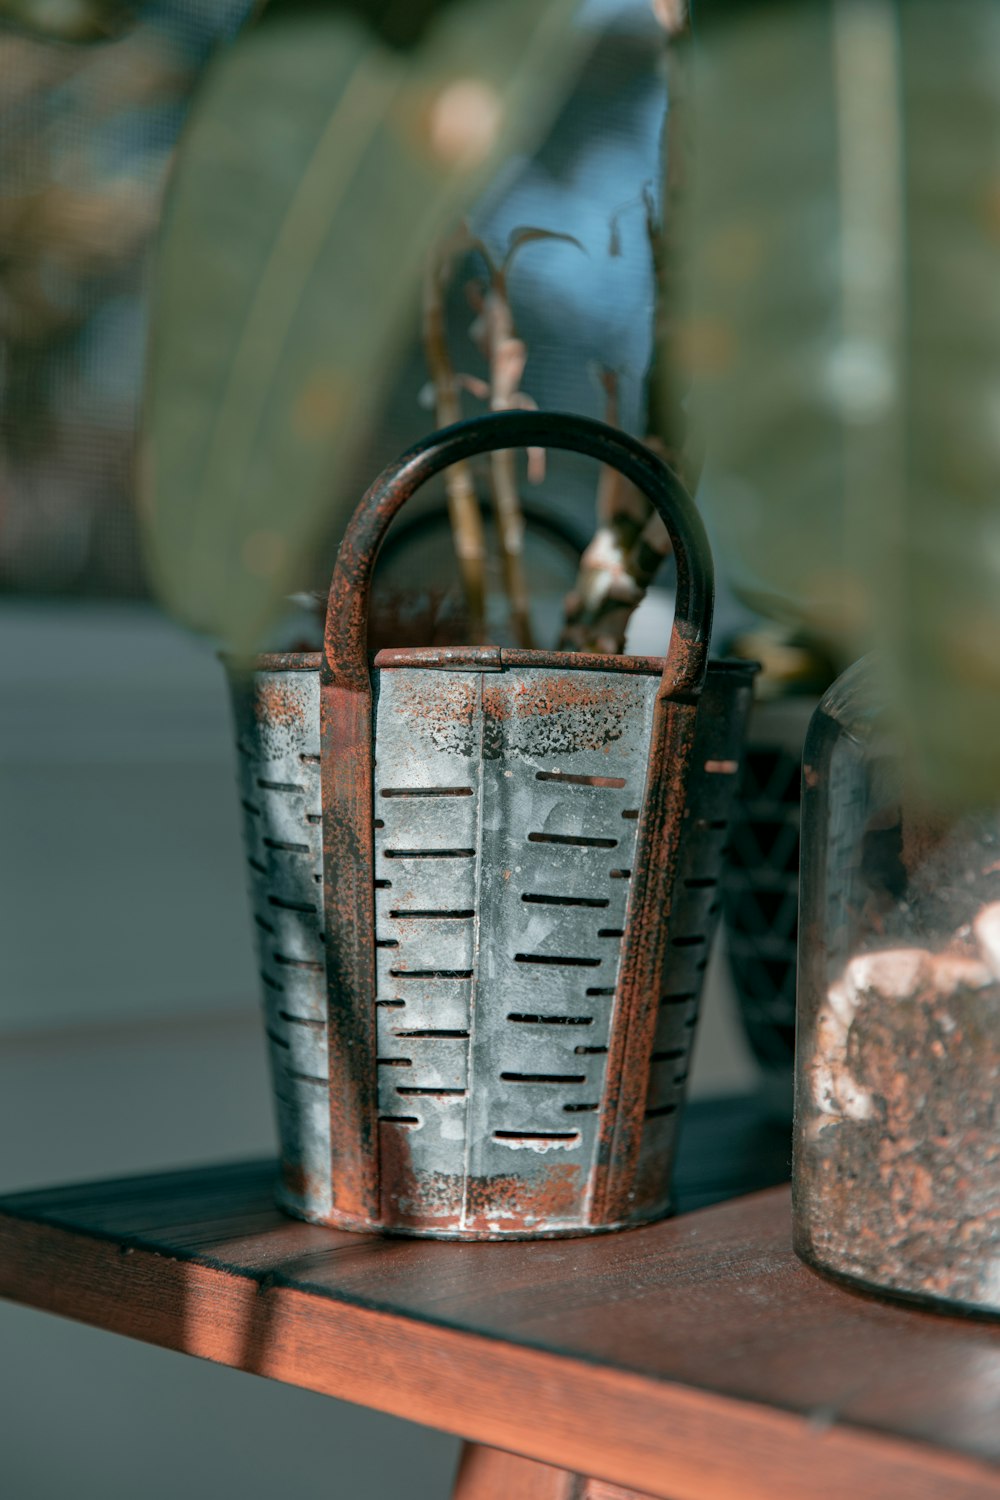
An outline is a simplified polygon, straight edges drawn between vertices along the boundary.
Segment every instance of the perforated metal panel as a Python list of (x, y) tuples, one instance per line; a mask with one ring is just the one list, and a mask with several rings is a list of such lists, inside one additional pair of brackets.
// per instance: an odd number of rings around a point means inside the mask
[(290, 1210), (323, 1219), (331, 1208), (330, 1117), (328, 1083), (326, 964), (321, 921), (322, 903), (321, 797), (319, 775), (319, 680), (317, 672), (258, 672), (249, 682), (232, 680), (232, 687), (251, 904), (254, 921), (282, 1157), (282, 1195)]
[[(450, 674), (405, 669), (381, 672), (377, 705), (375, 786), (380, 1110), (384, 1192), (405, 1200), (408, 1179), (435, 1176), (442, 1191), (434, 1206), (449, 1226), (487, 1230), (578, 1223), (585, 1217), (636, 827), (657, 678), (588, 672), (572, 678), (546, 671)], [(551, 1185), (553, 1156), (560, 1158), (555, 1198)], [(515, 1181), (517, 1192), (495, 1192), (495, 1184)], [(544, 1178), (534, 1169), (547, 1156)]]
[[(383, 1226), (410, 1232), (479, 1235), (576, 1232), (598, 1227), (589, 1216), (616, 983), (658, 676), (653, 671), (433, 670), (403, 666), (374, 672), (374, 790), (377, 1085), (380, 1215)], [(261, 672), (234, 693), (252, 891), (283, 1152), (283, 1201), (294, 1212), (323, 1221), (330, 1215), (330, 1112), (327, 1088), (325, 953), (321, 928), (321, 883), (318, 671)], [(704, 968), (718, 910), (717, 884), (749, 693), (749, 671), (712, 666), (699, 711), (690, 797), (656, 1036), (651, 1056), (634, 1217), (663, 1213)]]

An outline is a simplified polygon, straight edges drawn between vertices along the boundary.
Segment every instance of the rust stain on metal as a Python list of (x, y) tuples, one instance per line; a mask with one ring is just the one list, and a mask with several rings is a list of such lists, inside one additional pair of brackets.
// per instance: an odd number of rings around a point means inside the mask
[(280, 678), (271, 677), (262, 681), (255, 696), (255, 714), (259, 722), (268, 726), (296, 728), (300, 725), (303, 715), (303, 701), (295, 680), (284, 681)]
[(600, 1146), (590, 1218), (619, 1221), (628, 1218), (636, 1205), (636, 1176), (644, 1122), (651, 1056), (662, 991), (662, 976), (683, 821), (687, 810), (687, 781), (696, 720), (696, 705), (672, 701), (661, 692), (657, 701), (651, 737), (645, 794), (640, 817), (612, 1021), (605, 1091), (599, 1124)]
[(532, 1177), (516, 1174), (465, 1177), (438, 1171), (416, 1173), (409, 1148), (410, 1126), (387, 1121), (381, 1123), (382, 1201), (382, 1227), (398, 1232), (420, 1233), (474, 1239), (527, 1238), (545, 1234), (578, 1233), (586, 1227), (574, 1222), (581, 1194), (582, 1168), (577, 1164), (553, 1163)]
[(507, 1233), (523, 1232), (530, 1234), (533, 1230), (557, 1227), (560, 1220), (564, 1221), (574, 1216), (580, 1195), (582, 1171), (580, 1165), (564, 1162), (552, 1162), (530, 1177), (515, 1173), (469, 1179), (465, 1216), (470, 1227), (496, 1232), (501, 1229)]
[[(331, 582), (320, 676), (323, 897), (327, 979), (332, 1202), (329, 1222), (347, 1227), (480, 1238), (592, 1232), (644, 1215), (636, 1201), (638, 1160), (669, 919), (686, 801), (697, 700), (704, 681), (712, 611), (712, 563), (700, 518), (674, 475), (641, 444), (585, 418), (510, 411), (449, 429), (412, 451), (378, 480), (359, 505), (343, 538)], [(631, 711), (629, 693), (594, 679), (593, 672), (662, 673), (656, 701), (645, 794), (640, 814), (599, 1127), (599, 1159), (569, 1160), (554, 1148), (520, 1151), (516, 1171), (485, 1176), (413, 1171), (410, 1131), (426, 1127), (417, 1112), (379, 1120), (377, 1088), (373, 774), (373, 695), (367, 647), (367, 623), (374, 562), (391, 520), (420, 485), (455, 462), (491, 449), (538, 446), (570, 449), (615, 466), (645, 492), (668, 526), (677, 560), (676, 613), (667, 660), (596, 658), (479, 648), (381, 652), (378, 668), (420, 665), (434, 674), (426, 695), (407, 685), (402, 701), (415, 736), (466, 755), (500, 756), (517, 747), (538, 754), (609, 750), (622, 735)], [(282, 686), (261, 709), (278, 727), (296, 713), (294, 693)], [(292, 1170), (286, 1186), (290, 1196), (310, 1189)], [(510, 669), (502, 691), (490, 674)], [(589, 1218), (580, 1216), (591, 1184)]]
[(559, 677), (539, 675), (538, 679), (518, 680), (512, 692), (510, 685), (484, 680), (482, 692), (483, 715), (487, 725), (485, 753), (497, 757), (507, 748), (543, 755), (572, 753), (587, 750), (603, 750), (622, 737), (629, 708), (616, 688), (592, 683), (586, 675)]
[(474, 727), (479, 705), (479, 682), (465, 677), (445, 677), (443, 684), (438, 675), (428, 684), (428, 691), (422, 692), (408, 680), (401, 679), (398, 695), (401, 711), (418, 736), (426, 736), (435, 748), (470, 757), (478, 751), (478, 736)]
[(323, 887), (327, 977), (330, 1129), (333, 1207), (343, 1214), (374, 1221), (378, 1211), (378, 1146), (375, 1124), (376, 1105), (374, 896), (371, 773), (371, 696), (366, 677), (364, 690), (325, 680), (321, 687), (321, 772), (323, 819)]

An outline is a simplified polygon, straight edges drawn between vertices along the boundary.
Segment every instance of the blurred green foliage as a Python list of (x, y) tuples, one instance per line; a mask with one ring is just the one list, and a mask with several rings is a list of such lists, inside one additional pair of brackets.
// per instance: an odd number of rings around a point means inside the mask
[[(698, 165), (690, 251), (697, 285), (693, 311), (678, 342), (693, 390), (691, 410), (708, 451), (705, 492), (723, 554), (742, 593), (764, 613), (805, 626), (843, 662), (876, 644), (918, 777), (946, 799), (979, 800), (1000, 796), (1000, 368), (1000, 297), (1000, 7), (992, 0), (829, 0), (813, 4), (727, 5), (696, 47)], [(342, 484), (414, 316), (427, 250), (505, 152), (531, 142), (571, 84), (581, 43), (572, 23), (577, 0), (350, 1), (337, 8), (273, 8), (215, 62), (178, 161), (160, 259), (143, 457), (145, 526), (153, 575), (164, 601), (181, 618), (244, 652), (261, 641), (315, 541), (344, 523), (351, 500)]]
[(1000, 9), (993, 0), (907, 0), (836, 0), (830, 4), (738, 7), (704, 35), (698, 62), (698, 200), (692, 217), (698, 293), (684, 341), (698, 419), (710, 449), (706, 498), (718, 517), (717, 534), (743, 594), (766, 613), (808, 625), (845, 661), (876, 645), (916, 776), (946, 800), (995, 800), (1000, 792), (1000, 118)]
[(530, 145), (570, 85), (583, 43), (572, 21), (579, 0), (454, 0), (438, 6), (353, 2), (349, 7), (272, 7), (211, 65), (181, 147), (168, 205), (157, 273), (142, 458), (142, 512), (153, 583), (172, 613), (241, 653), (261, 644), (316, 542), (345, 523), (353, 500), (342, 481), (378, 408), (404, 336), (411, 330), (427, 251), (505, 153)]

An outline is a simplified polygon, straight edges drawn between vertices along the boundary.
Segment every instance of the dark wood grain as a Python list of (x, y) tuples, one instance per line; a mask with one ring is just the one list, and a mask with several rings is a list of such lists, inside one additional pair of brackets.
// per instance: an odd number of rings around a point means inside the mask
[(1000, 1496), (1000, 1328), (876, 1303), (823, 1281), (791, 1255), (788, 1190), (778, 1188), (641, 1230), (591, 1239), (499, 1244), (447, 1244), (362, 1237), (285, 1220), (271, 1205), (273, 1167), (257, 1163), (19, 1196), (0, 1206), (0, 1294), (111, 1330), (373, 1407), (560, 1467), (674, 1500), (839, 1500), (846, 1495), (923, 1500)]
[(477, 1444), (465, 1444), (451, 1500), (650, 1500), (636, 1491), (570, 1472)]

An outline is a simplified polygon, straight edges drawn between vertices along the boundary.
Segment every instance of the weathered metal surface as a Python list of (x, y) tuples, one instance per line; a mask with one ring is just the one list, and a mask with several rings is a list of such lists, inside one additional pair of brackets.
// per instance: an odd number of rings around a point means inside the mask
[[(293, 1211), (337, 1225), (467, 1237), (583, 1233), (662, 1214), (707, 942), (714, 922), (722, 824), (735, 784), (750, 668), (714, 668), (701, 712), (712, 595), (710, 559), (698, 516), (673, 476), (638, 443), (582, 418), (506, 414), (453, 428), (399, 462), (362, 501), (342, 543), (330, 593), (323, 660), (279, 658), (236, 694), (246, 778), (254, 779), (272, 728), (257, 728), (269, 702), (289, 721), (288, 700), (309, 702), (310, 723), (295, 754), (312, 770), (309, 807), (289, 780), (275, 808), (287, 836), (268, 835), (267, 854), (309, 866), (310, 902), (291, 902), (302, 925), (293, 951), (326, 968), (325, 1026), (316, 1024), (311, 1059), (326, 1047), (326, 1130), (293, 1062), (286, 1012), (271, 1037), (279, 1098), (309, 1100), (309, 1130), (281, 1115), (286, 1167), (283, 1201)], [(677, 609), (667, 662), (480, 648), (382, 652), (372, 672), (365, 653), (368, 598), (375, 555), (393, 515), (423, 481), (455, 460), (497, 446), (567, 447), (617, 465), (648, 494), (671, 530), (678, 563)], [(250, 865), (260, 883), (278, 877), (257, 851)], [(259, 926), (268, 986), (274, 934)], [(322, 828), (322, 871), (316, 869), (315, 829)], [(697, 799), (707, 787), (710, 807), (703, 818)], [(323, 932), (315, 930), (321, 884)], [(314, 833), (300, 840), (298, 819)]]
[[(601, 1101), (612, 1008), (615, 985), (638, 820), (624, 818), (642, 785), (656, 677), (601, 673), (600, 683), (627, 682), (626, 734), (603, 748), (568, 751), (565, 732), (555, 733), (556, 755), (536, 754), (529, 731), (545, 719), (525, 712), (524, 680), (536, 679), (533, 705), (546, 698), (547, 667), (496, 678), (471, 672), (433, 673), (398, 656), (398, 669), (378, 672), (376, 731), (379, 752), (374, 791), (378, 992), (375, 1004), (382, 1222), (413, 1229), (532, 1228), (542, 1198), (550, 1227), (585, 1225), (591, 1170)], [(318, 775), (318, 672), (258, 673), (253, 691), (236, 691), (252, 891), (286, 1170), (282, 1201), (295, 1212), (329, 1218), (329, 1112), (325, 1091), (305, 1079), (326, 1080), (326, 1016), (316, 840), (321, 808)], [(718, 874), (736, 782), (750, 678), (749, 670), (711, 663), (700, 707), (675, 898), (652, 1046), (641, 1070), (645, 1096), (634, 1214), (645, 1219), (668, 1211), (670, 1172), (707, 955), (718, 917)], [(497, 693), (494, 733), (513, 723), (497, 758), (468, 754), (483, 737), (484, 687)], [(484, 968), (476, 928), (483, 901), (488, 901), (498, 959), (476, 984), (466, 971)], [(625, 780), (624, 788), (536, 779), (549, 762), (562, 774)], [(442, 788), (471, 788), (465, 796), (384, 797), (381, 792), (433, 787), (432, 776)], [(618, 838), (614, 847), (540, 842), (526, 835), (555, 831), (559, 837)], [(599, 964), (517, 964), (517, 953), (601, 960)], [(261, 815), (275, 826), (270, 842), (309, 843), (309, 853), (264, 846)], [(288, 784), (292, 774), (308, 788), (309, 801), (257, 783)], [(516, 1140), (528, 1133), (578, 1134), (570, 1143)], [(265, 716), (280, 707), (283, 747)], [(475, 989), (477, 1066), (471, 1062)], [(301, 735), (301, 751), (287, 741), (292, 723)], [(537, 1078), (584, 1079), (584, 1083), (538, 1083)], [(497, 815), (479, 827), (486, 803)], [(407, 916), (434, 911), (461, 916)]]
[(263, 671), (231, 680), (251, 900), (282, 1155), (281, 1201), (291, 1212), (324, 1219), (331, 1211), (330, 1131), (326, 960), (323, 941), (319, 710), (319, 677), (316, 672)]

